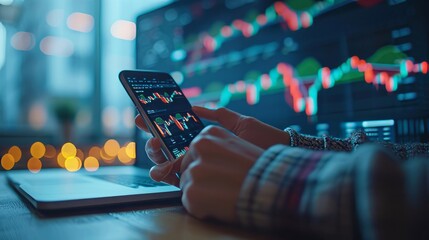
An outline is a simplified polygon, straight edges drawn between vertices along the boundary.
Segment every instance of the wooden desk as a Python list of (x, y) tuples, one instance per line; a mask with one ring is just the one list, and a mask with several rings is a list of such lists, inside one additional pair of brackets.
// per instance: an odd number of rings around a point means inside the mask
[(90, 239), (215, 239), (266, 239), (271, 237), (218, 223), (200, 221), (188, 215), (180, 203), (156, 203), (85, 210), (64, 211), (60, 213), (41, 213), (37, 211), (15, 192), (7, 183), (4, 172), (0, 172), (0, 240), (8, 239), (55, 240), (78, 239), (76, 240)]

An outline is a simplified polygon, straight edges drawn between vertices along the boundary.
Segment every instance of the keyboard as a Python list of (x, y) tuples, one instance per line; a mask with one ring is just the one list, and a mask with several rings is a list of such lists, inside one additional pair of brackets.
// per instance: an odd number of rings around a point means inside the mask
[(166, 186), (167, 184), (159, 182), (153, 181), (150, 177), (146, 176), (128, 175), (118, 174), (111, 174), (107, 175), (92, 175), (92, 177), (103, 180), (122, 185), (127, 187), (134, 188), (138, 188), (139, 186), (146, 187)]

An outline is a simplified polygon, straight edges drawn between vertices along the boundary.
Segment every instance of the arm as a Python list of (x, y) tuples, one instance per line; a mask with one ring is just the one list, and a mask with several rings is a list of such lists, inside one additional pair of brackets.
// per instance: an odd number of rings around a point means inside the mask
[(237, 204), (237, 213), (241, 224), (247, 227), (274, 231), (280, 233), (308, 233), (334, 239), (344, 239), (351, 238), (354, 233), (352, 221), (353, 210), (352, 203), (352, 182), (351, 178), (352, 168), (351, 161), (344, 161), (349, 155), (344, 153), (323, 152), (277, 145), (264, 152), (250, 170), (242, 186)]
[(311, 151), (299, 148), (293, 148), (277, 145), (264, 152), (249, 171), (242, 186), (236, 208), (237, 214), (242, 225), (252, 228), (275, 231), (283, 235), (288, 235), (292, 232), (305, 233), (328, 239), (350, 239), (354, 238), (375, 239), (406, 239), (411, 236), (420, 236), (427, 229), (420, 227), (428, 221), (429, 189), (428, 185), (429, 163), (427, 159), (423, 161), (411, 160), (403, 165), (382, 148), (375, 146), (361, 146), (357, 151), (350, 153)]

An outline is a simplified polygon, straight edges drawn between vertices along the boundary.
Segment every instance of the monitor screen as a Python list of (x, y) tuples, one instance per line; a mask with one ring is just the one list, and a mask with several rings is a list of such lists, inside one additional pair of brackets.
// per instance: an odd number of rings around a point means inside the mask
[(152, 69), (170, 73), (193, 104), (214, 108), (227, 107), (246, 115), (252, 116), (279, 128), (291, 127), (303, 133), (317, 135), (327, 134), (338, 137), (346, 137), (357, 128), (363, 128), (371, 139), (385, 141), (404, 142), (429, 140), (429, 122), (428, 27), (427, 0), (283, 0), (279, 1), (257, 0), (189, 0), (177, 2), (138, 17), (137, 22), (136, 57), (137, 67), (141, 69)]

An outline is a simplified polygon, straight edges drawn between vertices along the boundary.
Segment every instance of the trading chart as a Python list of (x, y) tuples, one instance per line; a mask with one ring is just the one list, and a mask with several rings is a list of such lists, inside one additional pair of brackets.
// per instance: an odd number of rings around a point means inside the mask
[(166, 146), (176, 158), (180, 157), (186, 152), (191, 141), (204, 127), (201, 122), (192, 111), (190, 104), (172, 78), (168, 75), (146, 74), (136, 74), (136, 76), (131, 76), (127, 77), (128, 84), (140, 103), (142, 108), (147, 113), (148, 119), (152, 122), (155, 129), (163, 140)]
[[(180, 1), (139, 17), (137, 21), (137, 64), (139, 68), (160, 70), (169, 72), (181, 86), (185, 95), (195, 104), (213, 108), (228, 107), (241, 113), (255, 117), (280, 128), (291, 126), (300, 132), (317, 135), (328, 134), (339, 137), (347, 137), (354, 129), (363, 128), (372, 139), (401, 142), (429, 140), (429, 110), (428, 37), (429, 21), (424, 9), (429, 9), (427, 1), (419, 0), (324, 0), (320, 1), (310, 0), (265, 1), (249, 0), (206, 0), (202, 1)], [(156, 95), (143, 97), (148, 101), (165, 98), (166, 101), (175, 101), (174, 93), (159, 93)]]

